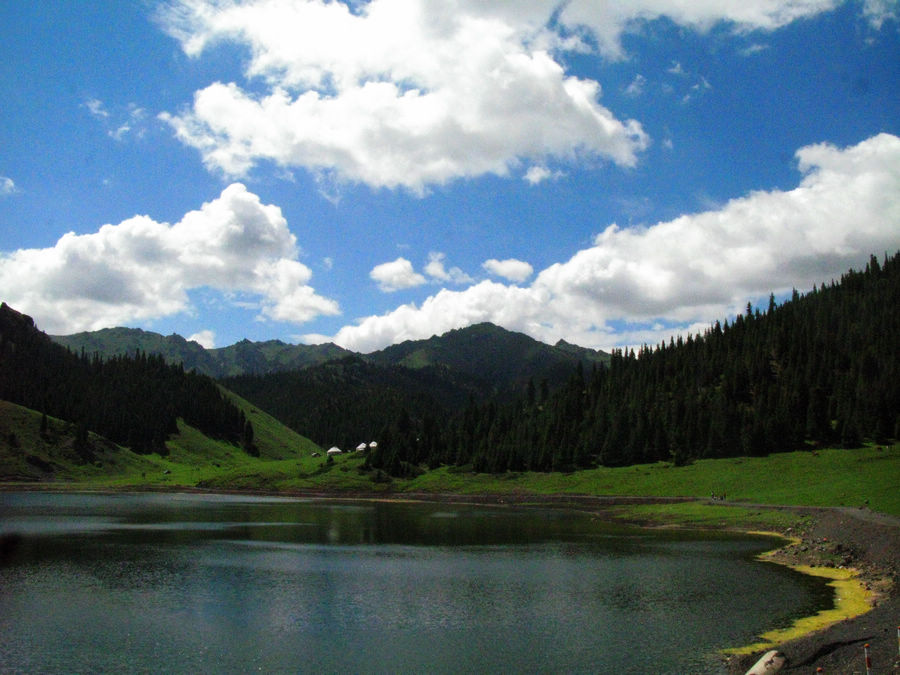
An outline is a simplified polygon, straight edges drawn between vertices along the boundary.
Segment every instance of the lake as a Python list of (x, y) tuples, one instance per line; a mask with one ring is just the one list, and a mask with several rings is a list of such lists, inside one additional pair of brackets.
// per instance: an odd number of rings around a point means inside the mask
[(718, 649), (750, 643), (756, 634), (832, 605), (831, 591), (823, 582), (753, 558), (775, 544), (772, 540), (718, 533), (654, 532), (609, 524), (582, 513), (564, 510), (425, 503), (360, 502), (193, 494), (92, 494), (0, 492), (0, 530), (4, 543), (0, 567), (0, 669), (4, 672), (376, 673), (547, 672), (641, 673), (721, 673)]

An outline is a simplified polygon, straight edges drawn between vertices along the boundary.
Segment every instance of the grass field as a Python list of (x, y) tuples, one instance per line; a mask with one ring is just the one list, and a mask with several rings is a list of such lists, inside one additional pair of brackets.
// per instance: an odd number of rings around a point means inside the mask
[(704, 498), (713, 494), (726, 496), (727, 501), (766, 504), (867, 507), (900, 516), (900, 445), (872, 446), (853, 450), (827, 449), (811, 452), (776, 453), (765, 457), (700, 460), (688, 466), (678, 467), (665, 463), (618, 468), (602, 468), (563, 474), (509, 474), (501, 476), (459, 474), (445, 468), (424, 475), (412, 482), (413, 489), (459, 492), (530, 492), (540, 494), (561, 493), (602, 495), (681, 496)]
[[(664, 463), (618, 468), (602, 468), (566, 473), (540, 473), (472, 474), (447, 466), (413, 478), (376, 482), (362, 468), (364, 457), (356, 453), (341, 455), (330, 461), (312, 454), (323, 451), (312, 442), (286, 428), (245, 401), (236, 399), (253, 423), (261, 457), (250, 457), (237, 446), (209, 439), (187, 425), (179, 425), (180, 433), (168, 442), (169, 456), (138, 455), (93, 437), (95, 461), (80, 462), (72, 447), (73, 425), (51, 419), (50, 433), (39, 434), (40, 414), (0, 401), (0, 476), (13, 483), (46, 480), (50, 466), (54, 484), (76, 487), (193, 487), (277, 491), (301, 491), (486, 494), (546, 495), (550, 494), (611, 495), (709, 498), (711, 494), (724, 495), (729, 503), (744, 502), (743, 512), (716, 504), (694, 503), (629, 507), (633, 514), (651, 519), (654, 514), (669, 521), (726, 524), (728, 520), (758, 513), (752, 504), (865, 507), (900, 517), (900, 444), (853, 449), (825, 449), (814, 452), (777, 453), (764, 457), (701, 460), (683, 468)], [(770, 511), (767, 520), (779, 518)]]

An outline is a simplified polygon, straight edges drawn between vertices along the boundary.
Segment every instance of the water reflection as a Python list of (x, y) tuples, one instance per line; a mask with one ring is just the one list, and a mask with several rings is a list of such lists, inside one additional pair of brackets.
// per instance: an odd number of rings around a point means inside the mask
[(0, 567), (0, 660), (10, 672), (130, 671), (269, 672), (497, 672), (713, 672), (715, 648), (747, 641), (772, 624), (771, 607), (759, 607), (757, 589), (763, 585), (789, 610), (774, 621), (787, 622), (796, 613), (811, 613), (827, 602), (828, 592), (821, 583), (751, 559), (767, 542), (719, 535), (657, 534), (611, 526), (574, 512), (429, 504), (343, 503), (214, 495), (61, 495), (0, 493), (0, 534), (17, 538)]

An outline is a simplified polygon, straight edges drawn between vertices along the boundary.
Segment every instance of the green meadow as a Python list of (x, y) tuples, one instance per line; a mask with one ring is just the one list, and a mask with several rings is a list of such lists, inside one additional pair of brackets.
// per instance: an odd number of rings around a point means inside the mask
[[(573, 495), (664, 497), (689, 497), (700, 501), (669, 504), (630, 506), (625, 511), (634, 518), (724, 526), (735, 520), (777, 522), (781, 515), (756, 505), (847, 506), (900, 515), (900, 445), (779, 453), (767, 456), (701, 460), (684, 467), (663, 463), (616, 468), (602, 468), (564, 473), (536, 473), (478, 474), (446, 466), (408, 479), (391, 478), (364, 470), (365, 456), (353, 452), (326, 459), (323, 450), (244, 401), (238, 400), (253, 423), (260, 457), (252, 457), (234, 445), (206, 437), (187, 425), (179, 424), (179, 432), (167, 442), (168, 455), (140, 455), (92, 436), (93, 461), (86, 462), (72, 450), (73, 427), (61, 420), (49, 419), (48, 429), (41, 433), (39, 413), (0, 401), (0, 472), (7, 488), (26, 485), (49, 488), (92, 489), (181, 489), (185, 488), (293, 492), (314, 491), (346, 496), (357, 494), (440, 494), (518, 496)], [(724, 496), (729, 506), (710, 501), (711, 495)]]

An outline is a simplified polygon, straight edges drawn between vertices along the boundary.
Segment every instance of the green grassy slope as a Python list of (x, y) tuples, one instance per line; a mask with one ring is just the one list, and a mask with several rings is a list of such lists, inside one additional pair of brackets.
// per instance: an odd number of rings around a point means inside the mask
[(481, 475), (472, 477), (443, 469), (422, 476), (414, 481), (418, 489), (446, 489), (472, 492), (476, 491), (556, 493), (607, 495), (685, 496), (702, 498), (724, 494), (729, 502), (795, 505), (868, 507), (874, 510), (900, 515), (900, 492), (897, 488), (900, 475), (900, 445), (864, 447), (856, 450), (826, 449), (815, 452), (776, 453), (766, 457), (701, 460), (688, 466), (678, 467), (665, 463), (617, 468), (601, 468), (564, 474), (509, 474), (499, 477)]
[(46, 432), (40, 432), (41, 414), (34, 411), (5, 401), (0, 401), (0, 480), (37, 481), (53, 478), (64, 480), (102, 480), (106, 475), (126, 473), (139, 474), (152, 468), (153, 464), (150, 460), (125, 450), (93, 434), (89, 438), (93, 459), (87, 462), (76, 450), (74, 442), (76, 429), (73, 424), (50, 417)]
[[(169, 456), (138, 455), (91, 435), (92, 461), (84, 462), (73, 448), (75, 426), (51, 418), (49, 432), (40, 434), (40, 414), (0, 400), (0, 481), (57, 481), (80, 487), (129, 486), (190, 487), (287, 491), (316, 490), (347, 494), (365, 492), (547, 495), (552, 494), (618, 495), (709, 498), (711, 494), (726, 495), (728, 503), (862, 507), (900, 516), (900, 445), (771, 454), (767, 457), (702, 460), (680, 468), (667, 463), (616, 468), (601, 468), (570, 473), (539, 473), (473, 474), (446, 467), (424, 473), (416, 478), (381, 482), (363, 470), (364, 456), (352, 452), (328, 461), (314, 443), (284, 427), (263, 412), (235, 396), (254, 426), (261, 457), (250, 457), (237, 446), (207, 438), (189, 426), (179, 424), (179, 433), (168, 442)], [(684, 504), (653, 508), (671, 511), (670, 516), (695, 521), (719, 517), (720, 510)]]
[(93, 434), (89, 438), (90, 457), (86, 458), (75, 450), (75, 424), (49, 417), (47, 432), (40, 431), (41, 415), (35, 411), (0, 400), (0, 482), (45, 482), (68, 483), (86, 486), (194, 486), (224, 474), (257, 474), (283, 462), (290, 462), (301, 456), (308, 458), (321, 449), (308, 439), (292, 431), (239, 397), (230, 394), (254, 426), (256, 444), (260, 451), (260, 458), (250, 457), (240, 448), (230, 443), (209, 438), (193, 428), (179, 421), (179, 433), (171, 437), (167, 443), (169, 454), (163, 457), (157, 454), (140, 455)]
[[(208, 485), (221, 488), (233, 487), (281, 490), (388, 491), (401, 494), (412, 492), (468, 494), (512, 494), (525, 495), (570, 494), (709, 498), (711, 494), (725, 495), (728, 503), (741, 502), (749, 504), (865, 507), (900, 516), (900, 492), (896, 489), (900, 472), (900, 445), (884, 447), (873, 446), (855, 450), (829, 449), (812, 452), (777, 453), (763, 458), (737, 458), (699, 461), (689, 466), (678, 467), (665, 463), (618, 468), (603, 468), (563, 474), (543, 473), (471, 474), (445, 467), (409, 480), (394, 479), (389, 483), (374, 482), (370, 474), (361, 473), (364, 458), (356, 454), (338, 456), (331, 465), (322, 458), (302, 457), (298, 461), (263, 464), (250, 476), (234, 472), (216, 477)], [(689, 517), (688, 507), (676, 505), (668, 508)]]
[(265, 459), (286, 459), (296, 457), (300, 455), (307, 456), (322, 449), (314, 442), (290, 429), (265, 412), (236, 394), (223, 388), (223, 393), (231, 399), (238, 407), (244, 411), (246, 417), (252, 424), (254, 431), (254, 441), (260, 451), (260, 458)]

